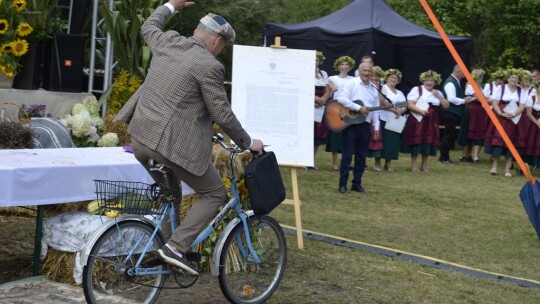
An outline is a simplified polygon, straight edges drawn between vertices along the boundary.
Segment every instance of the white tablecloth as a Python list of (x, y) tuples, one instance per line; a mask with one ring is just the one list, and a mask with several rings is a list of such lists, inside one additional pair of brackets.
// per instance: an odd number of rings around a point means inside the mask
[[(91, 200), (96, 199), (94, 180), (99, 179), (154, 183), (145, 169), (135, 158), (133, 154), (125, 152), (121, 146), (112, 148), (74, 148), (52, 149), (10, 149), (0, 150), (0, 207), (16, 206), (40, 205)], [(193, 190), (182, 183), (183, 194), (192, 194)]]

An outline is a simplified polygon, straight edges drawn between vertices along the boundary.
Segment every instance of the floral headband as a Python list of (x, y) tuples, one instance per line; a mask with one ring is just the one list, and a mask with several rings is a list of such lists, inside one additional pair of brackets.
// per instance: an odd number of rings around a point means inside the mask
[(324, 56), (323, 52), (321, 51), (316, 51), (316, 57), (320, 59), (322, 61), (326, 59)]
[(477, 80), (483, 77), (486, 73), (483, 69), (474, 69), (471, 73), (472, 76), (474, 80)]
[(346, 62), (349, 64), (350, 68), (353, 68), (355, 65), (355, 60), (349, 56), (342, 56), (335, 60), (333, 67), (336, 71), (339, 71), (339, 66), (342, 62)]
[(502, 78), (506, 78), (505, 72), (502, 70), (500, 69), (492, 73), (491, 74), (491, 78), (493, 79)]
[(431, 69), (420, 74), (420, 81), (424, 82), (426, 79), (431, 78), (435, 81), (436, 84), (440, 84), (442, 81), (441, 75)]
[(402, 78), (402, 73), (397, 69), (388, 69), (384, 74), (383, 79), (386, 81), (389, 76), (392, 75), (396, 75), (398, 79), (398, 83), (401, 82)]
[(373, 66), (372, 71), (372, 75), (379, 76), (379, 77), (383, 77), (384, 76), (384, 72), (380, 66)]
[(509, 76), (515, 75), (518, 77), (518, 81), (522, 81), (524, 76), (521, 70), (520, 69), (514, 68), (508, 68), (505, 73), (505, 77), (503, 78), (507, 79), (511, 77)]

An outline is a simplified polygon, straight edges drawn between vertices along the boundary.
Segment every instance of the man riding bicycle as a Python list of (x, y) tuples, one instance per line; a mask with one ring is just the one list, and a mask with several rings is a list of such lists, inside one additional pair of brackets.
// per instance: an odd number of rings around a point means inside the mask
[(153, 159), (171, 169), (175, 178), (183, 181), (200, 196), (180, 226), (172, 235), (165, 246), (158, 251), (162, 259), (168, 263), (180, 267), (190, 274), (197, 275), (197, 270), (191, 267), (185, 256), (196, 237), (224, 202), (227, 192), (220, 175), (211, 163), (213, 122), (219, 125), (239, 147), (262, 154), (263, 144), (261, 140), (251, 138), (241, 125), (232, 111), (224, 86), (224, 67), (216, 58), (227, 42), (234, 42), (235, 36), (234, 29), (223, 17), (209, 13), (202, 18), (191, 37), (182, 36), (176, 31), (163, 32), (162, 28), (168, 18), (177, 10), (194, 5), (194, 2), (182, 0), (171, 0), (164, 5), (157, 8), (141, 27), (141, 34), (152, 52), (153, 58), (145, 81), (121, 110), (115, 119), (129, 123), (128, 131), (131, 136), (133, 151), (137, 160), (144, 166), (156, 182), (163, 183), (161, 174), (149, 171), (149, 160)]

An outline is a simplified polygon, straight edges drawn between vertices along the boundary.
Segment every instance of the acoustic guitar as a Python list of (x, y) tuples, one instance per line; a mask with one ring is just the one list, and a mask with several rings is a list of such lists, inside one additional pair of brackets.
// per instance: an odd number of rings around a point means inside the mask
[[(326, 125), (331, 131), (335, 132), (339, 132), (349, 126), (353, 124), (360, 124), (366, 121), (366, 117), (359, 112), (350, 110), (346, 108), (342, 105), (336, 100), (331, 100), (326, 102), (324, 115), (323, 119)], [(403, 108), (407, 107), (407, 102), (398, 102), (398, 103), (375, 107), (367, 107), (368, 111), (385, 110), (393, 108)], [(360, 100), (352, 101), (360, 106), (364, 106), (363, 102)]]

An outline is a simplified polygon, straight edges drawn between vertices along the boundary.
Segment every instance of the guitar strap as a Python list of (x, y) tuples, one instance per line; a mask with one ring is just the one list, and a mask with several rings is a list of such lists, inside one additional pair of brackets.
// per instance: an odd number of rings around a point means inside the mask
[(379, 93), (380, 94), (385, 98), (385, 100), (391, 104), (393, 104), (393, 102), (383, 93), (382, 92), (376, 85), (375, 87), (376, 89)]

